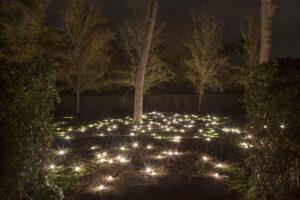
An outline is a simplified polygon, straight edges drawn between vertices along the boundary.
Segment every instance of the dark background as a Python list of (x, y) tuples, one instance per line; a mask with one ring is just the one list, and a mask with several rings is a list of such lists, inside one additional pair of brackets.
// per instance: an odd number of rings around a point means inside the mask
[[(160, 0), (160, 17), (164, 18), (172, 29), (182, 29), (189, 21), (189, 16), (188, 12), (190, 8), (204, 5), (212, 12), (224, 20), (225, 26), (225, 42), (229, 44), (237, 40), (241, 39), (239, 32), (239, 26), (245, 24), (245, 15), (248, 13), (254, 13), (259, 20), (260, 6), (260, 0)], [(283, 57), (291, 57), (300, 58), (300, 0), (276, 0), (279, 7), (275, 20), (274, 27), (273, 54), (272, 58)], [(128, 13), (128, 9), (127, 0), (102, 0), (104, 9), (106, 16), (110, 19), (112, 24), (117, 24), (121, 23)], [(48, 20), (49, 24), (56, 26), (61, 24), (61, 20), (60, 15), (64, 10), (67, 4), (67, 0), (51, 0), (48, 10)]]

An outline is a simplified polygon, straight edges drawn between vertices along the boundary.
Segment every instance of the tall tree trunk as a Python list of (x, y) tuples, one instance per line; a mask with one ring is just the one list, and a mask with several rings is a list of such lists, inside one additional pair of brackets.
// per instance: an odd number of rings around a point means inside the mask
[(157, 2), (156, 0), (152, 3), (149, 18), (149, 22), (145, 40), (143, 46), (141, 53), (141, 57), (140, 58), (136, 76), (135, 94), (134, 113), (134, 122), (138, 122), (142, 120), (143, 106), (143, 93), (144, 79), (146, 67), (148, 60), (152, 37), (155, 24), (157, 9)]
[(77, 91), (77, 100), (76, 105), (77, 103), (77, 108), (76, 111), (77, 109), (77, 114), (81, 113), (80, 112), (80, 92)]
[(81, 78), (79, 68), (79, 66), (77, 66), (77, 70), (78, 74), (76, 75), (78, 75), (77, 86), (77, 114), (81, 113), (80, 112), (80, 83), (81, 79), (80, 81)]
[(273, 25), (274, 17), (278, 8), (277, 3), (276, 5), (275, 0), (261, 0), (261, 41), (260, 58), (260, 62), (261, 64), (270, 61), (271, 55), (272, 43)]
[(201, 108), (202, 97), (202, 93), (200, 90), (199, 94), (198, 105), (198, 112), (200, 112)]

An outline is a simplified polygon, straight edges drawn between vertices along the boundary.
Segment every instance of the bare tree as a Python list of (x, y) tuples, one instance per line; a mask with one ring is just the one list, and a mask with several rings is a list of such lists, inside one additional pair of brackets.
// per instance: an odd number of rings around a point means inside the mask
[(273, 30), (273, 23), (276, 12), (278, 8), (277, 3), (276, 5), (275, 0), (261, 0), (261, 40), (260, 59), (260, 63), (262, 63), (269, 62), (271, 57), (272, 42)]
[(66, 54), (62, 55), (65, 65), (60, 69), (59, 76), (61, 80), (65, 83), (66, 87), (74, 90), (77, 96), (77, 114), (80, 110), (80, 94), (87, 89), (98, 89), (103, 86), (104, 81), (101, 80), (109, 70), (108, 68), (108, 64), (110, 60), (110, 56), (108, 55), (111, 41), (114, 37), (113, 33), (108, 29), (104, 27), (107, 20), (103, 17), (101, 9), (98, 4), (87, 0), (70, 0), (65, 14), (63, 18), (65, 23), (63, 39), (65, 44)]
[(224, 56), (220, 55), (220, 51), (222, 46), (221, 33), (221, 23), (215, 16), (209, 15), (205, 9), (202, 9), (200, 14), (194, 10), (191, 11), (192, 20), (193, 24), (193, 28), (192, 33), (189, 40), (186, 44), (190, 53), (190, 58), (185, 61), (187, 68), (188, 66), (186, 77), (189, 80), (196, 86), (196, 89), (199, 94), (199, 99), (198, 110), (200, 111), (201, 104), (201, 100), (202, 96), (207, 89), (222, 89), (222, 84), (220, 80), (221, 73), (223, 69), (227, 66), (227, 60)]
[(144, 81), (146, 66), (148, 61), (149, 53), (151, 45), (152, 37), (156, 19), (157, 9), (158, 4), (156, 0), (152, 2), (150, 14), (148, 20), (149, 24), (147, 30), (145, 39), (141, 53), (140, 60), (138, 66), (136, 77), (135, 95), (134, 110), (134, 122), (138, 122), (142, 120), (143, 106), (143, 91)]

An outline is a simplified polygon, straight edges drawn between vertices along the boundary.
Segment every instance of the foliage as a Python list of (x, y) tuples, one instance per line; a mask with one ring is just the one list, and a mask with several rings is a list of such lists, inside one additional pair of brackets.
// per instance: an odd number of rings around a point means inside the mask
[(252, 66), (245, 73), (246, 82), (245, 89), (246, 91), (244, 99), (248, 118), (250, 122), (248, 131), (254, 136), (253, 143), (253, 148), (250, 149), (249, 156), (247, 160), (248, 165), (252, 171), (253, 181), (249, 182), (249, 191), (253, 197), (252, 199), (295, 199), (297, 188), (296, 183), (299, 178), (299, 155), (300, 150), (298, 129), (299, 127), (299, 113), (300, 108), (298, 87), (300, 83), (299, 74), (299, 60), (286, 59), (282, 59), (275, 62)]
[(250, 16), (247, 16), (248, 23), (247, 24), (247, 29), (245, 29), (241, 28), (240, 31), (243, 39), (242, 50), (243, 48), (243, 53), (242, 57), (245, 63), (245, 67), (250, 67), (259, 63), (260, 45), (260, 37), (261, 39), (260, 30), (260, 25), (255, 19), (253, 15), (248, 15)]
[[(126, 85), (131, 88), (135, 88), (135, 82), (137, 69), (139, 61), (147, 30), (148, 22), (148, 18), (150, 11), (151, 1), (139, 1), (135, 0), (131, 2), (131, 17), (125, 20), (124, 24), (120, 30), (120, 34), (123, 44), (125, 50), (128, 58), (129, 65), (127, 69), (120, 70), (120, 72), (124, 77), (121, 83)], [(171, 80), (174, 75), (167, 63), (164, 60), (161, 55), (160, 48), (164, 42), (164, 30), (166, 25), (162, 20), (157, 20), (154, 30), (150, 50), (149, 57), (146, 69), (144, 87), (144, 93), (148, 93), (150, 89), (159, 84)]]
[(249, 179), (251, 176), (251, 174), (249, 170), (244, 168), (245, 167), (234, 167), (226, 169), (225, 168), (226, 173), (230, 176), (231, 180), (228, 184), (228, 187), (230, 191), (237, 191), (241, 194), (246, 194), (249, 188)]
[(65, 88), (69, 88), (79, 94), (88, 89), (95, 90), (100, 90), (107, 85), (109, 81), (103, 81), (110, 72), (110, 58), (109, 54), (111, 50), (111, 42), (114, 38), (113, 32), (107, 28), (106, 21), (102, 12), (101, 6), (94, 1), (82, 0), (70, 0), (68, 7), (63, 17), (65, 25), (62, 29), (63, 32), (61, 40), (63, 43), (63, 48), (65, 51), (61, 56), (64, 64), (60, 69), (58, 73), (59, 79), (62, 81)]
[(5, 1), (1, 3), (1, 19), (0, 23), (1, 31), (0, 45), (1, 43), (0, 64), (1, 69), (0, 80), (1, 94), (0, 98), (1, 112), (0, 116), (1, 134), (0, 138), (1, 153), (0, 196), (4, 199), (62, 199), (63, 195), (57, 187), (47, 180), (45, 169), (45, 160), (52, 137), (51, 112), (54, 108), (54, 103), (57, 99), (57, 94), (54, 83), (55, 77), (54, 69), (56, 65), (53, 53), (55, 41), (52, 41), (51, 33), (51, 29), (44, 25), (44, 17), (47, 1), (32, 1)]
[(186, 66), (188, 67), (188, 71), (186, 74), (187, 79), (191, 81), (196, 87), (197, 92), (203, 95), (206, 89), (222, 89), (221, 77), (222, 71), (228, 66), (227, 62), (227, 58), (220, 55), (221, 46), (222, 44), (221, 37), (222, 31), (221, 27), (221, 23), (215, 16), (209, 15), (205, 9), (202, 9), (199, 15), (195, 10), (191, 10), (191, 14), (193, 25), (193, 30), (189, 40), (186, 44), (189, 50), (190, 54), (190, 58), (185, 61)]

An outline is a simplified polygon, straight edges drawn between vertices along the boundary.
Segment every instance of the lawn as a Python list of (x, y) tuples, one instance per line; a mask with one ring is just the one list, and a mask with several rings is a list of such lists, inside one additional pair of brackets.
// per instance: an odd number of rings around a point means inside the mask
[(134, 124), (131, 117), (117, 118), (110, 118), (84, 123), (73, 117), (61, 117), (56, 124), (56, 132), (55, 141), (52, 146), (53, 151), (49, 157), (49, 176), (63, 189), (66, 196), (73, 199), (173, 199), (238, 199), (238, 195), (227, 189), (230, 182), (230, 172), (236, 168), (243, 158), (244, 151), (252, 146), (248, 144), (251, 137), (242, 128), (241, 120), (234, 120), (228, 117), (208, 115), (202, 116), (191, 114), (163, 113), (154, 112), (143, 115), (142, 124)]

